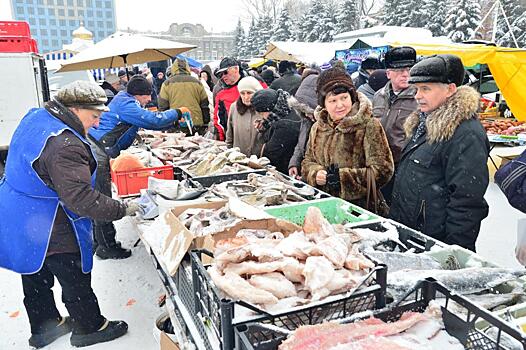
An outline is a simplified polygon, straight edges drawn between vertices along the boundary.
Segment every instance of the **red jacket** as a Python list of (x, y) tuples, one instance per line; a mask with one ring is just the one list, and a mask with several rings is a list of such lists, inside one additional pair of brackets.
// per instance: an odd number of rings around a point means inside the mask
[[(219, 135), (219, 140), (224, 141), (227, 129), (228, 113), (230, 109), (231, 104), (235, 102), (240, 96), (237, 85), (239, 81), (234, 85), (230, 86), (225, 85), (221, 80), (220, 84), (220, 88), (216, 91), (214, 91), (215, 95), (214, 100), (214, 114), (213, 119), (214, 125)], [(261, 85), (265, 89), (268, 87), (265, 83), (260, 81)]]

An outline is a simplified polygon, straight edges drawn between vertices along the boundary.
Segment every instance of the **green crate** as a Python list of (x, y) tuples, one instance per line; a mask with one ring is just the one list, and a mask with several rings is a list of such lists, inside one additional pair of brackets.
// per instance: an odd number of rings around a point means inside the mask
[(318, 207), (321, 211), (326, 219), (332, 224), (362, 223), (380, 219), (382, 218), (360, 207), (338, 198), (327, 198), (325, 199), (315, 200), (303, 203), (285, 205), (264, 209), (269, 214), (277, 218), (284, 219), (299, 225), (303, 224), (304, 219), (307, 209), (312, 206)]

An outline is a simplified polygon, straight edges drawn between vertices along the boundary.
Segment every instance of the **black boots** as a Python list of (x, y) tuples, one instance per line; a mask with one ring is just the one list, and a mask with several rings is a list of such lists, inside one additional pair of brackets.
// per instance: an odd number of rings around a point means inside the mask
[(86, 334), (81, 334), (73, 332), (70, 340), (72, 345), (76, 347), (82, 347), (113, 340), (122, 336), (127, 332), (128, 326), (126, 322), (122, 321), (110, 321), (106, 320), (101, 328), (95, 332)]
[(131, 250), (127, 249), (121, 247), (120, 244), (118, 244), (108, 247), (106, 247), (99, 245), (96, 249), (95, 253), (99, 258), (104, 260), (107, 259), (125, 259), (131, 256)]
[(42, 333), (32, 334), (29, 340), (29, 345), (35, 348), (41, 348), (53, 342), (60, 337), (69, 333), (72, 329), (70, 319), (69, 317), (62, 317), (58, 324), (48, 329)]

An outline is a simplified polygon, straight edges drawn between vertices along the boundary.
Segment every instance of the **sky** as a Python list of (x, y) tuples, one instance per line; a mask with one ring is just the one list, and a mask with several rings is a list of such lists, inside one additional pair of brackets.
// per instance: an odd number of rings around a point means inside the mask
[[(183, 23), (202, 24), (208, 32), (216, 32), (233, 31), (237, 23), (238, 18), (246, 16), (244, 12), (245, 7), (242, 0), (192, 0), (188, 1), (174, 0), (115, 0), (116, 8), (117, 29), (124, 29), (130, 28), (145, 31), (149, 30), (156, 31), (167, 31), (171, 23)], [(12, 19), (10, 4), (10, 0), (0, 0), (0, 20), (7, 20)]]

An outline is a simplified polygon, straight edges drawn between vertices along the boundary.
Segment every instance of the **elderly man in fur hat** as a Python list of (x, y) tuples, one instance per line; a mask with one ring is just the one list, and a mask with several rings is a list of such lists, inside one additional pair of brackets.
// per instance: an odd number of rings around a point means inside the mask
[(464, 69), (460, 59), (453, 55), (438, 55), (425, 58), (410, 70), (410, 80), (417, 88), (416, 99), (420, 108), (409, 117), (404, 124), (408, 142), (402, 152), (395, 180), (390, 214), (391, 218), (448, 244), (456, 244), (474, 251), (481, 221), (488, 215), (488, 205), (483, 198), (489, 182), (487, 163), (489, 144), (486, 134), (477, 116), (480, 95), (469, 86), (461, 86), (464, 76)]

